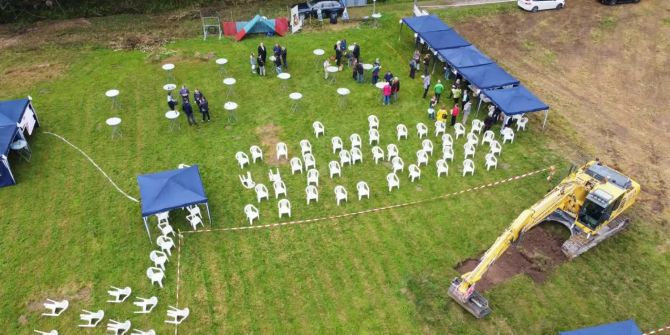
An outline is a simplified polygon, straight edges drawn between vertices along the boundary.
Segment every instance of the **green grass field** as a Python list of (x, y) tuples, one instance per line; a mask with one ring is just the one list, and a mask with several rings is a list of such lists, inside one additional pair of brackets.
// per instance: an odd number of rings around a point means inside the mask
[[(18, 185), (0, 190), (0, 329), (2, 334), (27, 334), (33, 329), (57, 329), (63, 334), (86, 333), (77, 328), (79, 309), (105, 310), (108, 318), (133, 321), (133, 328), (153, 328), (162, 334), (173, 330), (164, 323), (166, 306), (176, 303), (176, 257), (170, 258), (163, 290), (151, 286), (145, 274), (153, 244), (149, 244), (142, 224), (140, 207), (119, 194), (87, 160), (69, 146), (44, 131), (60, 134), (89, 154), (121, 188), (138, 197), (136, 175), (175, 168), (180, 163), (199, 164), (215, 228), (247, 226), (242, 207), (256, 201), (254, 192), (241, 187), (237, 175), (242, 173), (233, 156), (257, 143), (266, 151), (265, 161), (249, 167), (255, 179), (268, 185), (269, 149), (278, 140), (288, 143), (290, 156), (298, 156), (300, 139), (310, 139), (321, 175), (319, 204), (305, 205), (305, 174), (291, 176), (288, 164), (279, 165), (293, 208), (293, 220), (323, 217), (435, 197), (556, 164), (561, 176), (569, 164), (558, 152), (547, 149), (550, 138), (561, 134), (541, 131), (541, 117), (532, 117), (528, 131), (517, 134), (514, 144), (505, 144), (497, 170), (484, 170), (484, 148), (476, 153), (477, 171), (473, 177), (461, 177), (463, 137), (456, 142), (456, 157), (446, 178), (437, 179), (433, 156), (420, 181), (411, 184), (406, 173), (401, 176), (401, 190), (388, 194), (385, 177), (391, 167), (387, 163), (374, 165), (367, 142), (367, 115), (379, 116), (382, 147), (396, 142), (407, 167), (420, 147), (414, 125), (427, 120), (420, 79), (407, 79), (407, 63), (414, 41), (407, 29), (398, 40), (398, 16), (385, 16), (382, 29), (357, 28), (336, 32), (323, 31), (276, 38), (251, 37), (241, 42), (192, 39), (178, 41), (153, 54), (78, 46), (9, 51), (0, 60), (0, 68), (17, 68), (58, 60), (68, 64), (61, 76), (32, 84), (8, 83), (0, 94), (1, 99), (32, 95), (42, 126), (30, 140), (34, 156), (29, 164), (12, 155), (11, 164)], [(521, 180), (433, 202), (338, 220), (269, 229), (184, 234), (181, 256), (179, 305), (190, 307), (192, 315), (179, 329), (182, 334), (252, 333), (553, 334), (560, 330), (634, 317), (646, 330), (669, 321), (670, 262), (649, 242), (663, 238), (633, 210), (637, 225), (587, 254), (556, 269), (542, 285), (519, 275), (487, 293), (495, 313), (478, 322), (449, 299), (446, 292), (458, 262), (485, 250), (512, 220), (553, 186), (542, 173)], [(401, 78), (400, 102), (384, 108), (380, 103), (378, 90), (369, 84), (355, 84), (349, 71), (339, 72), (336, 85), (327, 84), (311, 52), (318, 47), (330, 51), (336, 39), (360, 43), (365, 62), (379, 56), (383, 67)], [(168, 132), (161, 63), (175, 62), (177, 83), (201, 89), (209, 99), (213, 120), (190, 128), (182, 117), (180, 132)], [(269, 71), (266, 79), (250, 74), (248, 56), (262, 39), (269, 46), (276, 41), (288, 47), (291, 78), (287, 90)], [(334, 159), (329, 138), (338, 134), (346, 141), (354, 131), (363, 137), (364, 164), (344, 167), (342, 178), (328, 179), (327, 162)], [(133, 304), (108, 305), (106, 291), (110, 285), (132, 287), (136, 296), (159, 296), (159, 306), (148, 316), (133, 314)], [(228, 74), (238, 79), (233, 100), (239, 103), (237, 124), (229, 125), (223, 107), (225, 91), (214, 58), (229, 58)], [(46, 298), (70, 298), (71, 307), (62, 317), (51, 319), (41, 317), (41, 302)], [(262, 224), (278, 222), (275, 198), (260, 205)], [(122, 118), (123, 139), (112, 140), (105, 119), (117, 115)], [(372, 198), (358, 202), (354, 186), (360, 179), (370, 183)], [(114, 112), (104, 92), (111, 88), (120, 88), (122, 109)], [(348, 189), (350, 202), (337, 207), (332, 189), (339, 183)], [(305, 94), (299, 112), (291, 113), (288, 94), (296, 90)], [(395, 124), (407, 123), (411, 138), (398, 142), (395, 138)], [(338, 107), (337, 87), (351, 88), (348, 107)], [(325, 124), (326, 136), (315, 139), (310, 125), (317, 119)], [(191, 229), (177, 210), (171, 223), (182, 231)], [(439, 152), (439, 141), (431, 134)]]

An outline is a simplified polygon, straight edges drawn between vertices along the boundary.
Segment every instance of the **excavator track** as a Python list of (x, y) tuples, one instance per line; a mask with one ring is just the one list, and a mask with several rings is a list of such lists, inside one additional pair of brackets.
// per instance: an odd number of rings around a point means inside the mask
[(620, 216), (610, 222), (607, 226), (602, 228), (596, 235), (589, 236), (581, 232), (573, 234), (562, 246), (563, 253), (570, 259), (572, 259), (578, 256), (592, 248), (601, 242), (615, 235), (619, 232), (627, 227), (630, 221), (628, 217)]

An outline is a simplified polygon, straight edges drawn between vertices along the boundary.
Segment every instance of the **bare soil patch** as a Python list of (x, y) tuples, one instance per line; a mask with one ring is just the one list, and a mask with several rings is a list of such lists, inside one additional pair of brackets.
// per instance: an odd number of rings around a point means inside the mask
[[(536, 282), (541, 283), (545, 281), (551, 270), (568, 260), (560, 250), (565, 238), (553, 230), (547, 229), (542, 226), (538, 226), (525, 233), (517, 244), (510, 247), (494, 264), (477, 284), (477, 291), (487, 291), (501, 283), (519, 274), (526, 274)], [(469, 258), (459, 263), (455, 268), (462, 274), (474, 270), (483, 252), (476, 258)]]
[(56, 300), (65, 299), (71, 302), (78, 301), (88, 302), (91, 300), (92, 290), (92, 286), (90, 283), (83, 286), (72, 284), (61, 288), (55, 292), (48, 292), (42, 297), (31, 299), (26, 303), (26, 307), (29, 312), (35, 312), (44, 310), (43, 303), (47, 297)]
[(279, 141), (279, 135), (281, 131), (281, 127), (274, 124), (266, 124), (268, 125), (261, 126), (255, 129), (256, 136), (259, 136), (264, 155), (264, 161), (269, 164), (273, 166), (284, 165), (288, 163), (285, 160), (281, 161), (277, 160), (276, 151), (276, 145)]
[(58, 63), (40, 63), (42, 64), (26, 65), (5, 69), (2, 73), (2, 77), (8, 82), (12, 82), (14, 87), (23, 89), (31, 87), (37, 83), (42, 81), (55, 79), (61, 76), (67, 68), (66, 64)]

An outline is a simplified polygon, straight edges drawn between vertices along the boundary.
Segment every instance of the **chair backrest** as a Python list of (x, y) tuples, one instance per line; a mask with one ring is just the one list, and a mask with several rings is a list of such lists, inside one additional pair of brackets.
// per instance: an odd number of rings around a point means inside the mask
[(475, 151), (475, 148), (473, 144), (469, 142), (468, 142), (464, 144), (464, 150), (467, 152), (471, 152)]
[(318, 170), (314, 169), (311, 169), (307, 171), (307, 176), (308, 180), (318, 179), (319, 178), (319, 174)]
[(303, 159), (307, 165), (307, 163), (315, 163), (315, 159), (313, 155), (310, 153), (306, 153), (303, 155)]
[(460, 123), (456, 123), (454, 126), (455, 130), (460, 133), (464, 133), (465, 131), (465, 127)]
[(397, 156), (393, 158), (392, 161), (393, 166), (404, 166), (404, 163), (401, 157)]
[(399, 152), (397, 146), (394, 144), (391, 144), (387, 145), (387, 151), (389, 154), (398, 155)]
[(248, 156), (243, 152), (240, 151), (236, 153), (235, 156), (238, 161), (248, 161)]
[(350, 141), (352, 144), (353, 145), (359, 145), (361, 142), (361, 138), (359, 134), (355, 133), (350, 135)]
[(244, 207), (244, 211), (247, 216), (254, 216), (258, 214), (258, 210), (255, 206), (251, 204), (248, 204)]
[(313, 122), (313, 125), (312, 125), (315, 131), (319, 131), (320, 132), (324, 130), (324, 127), (322, 123), (318, 121)]
[(157, 239), (157, 244), (161, 246), (164, 245), (169, 244), (173, 244), (173, 240), (170, 237), (166, 236), (159, 236)]
[(493, 153), (487, 153), (485, 156), (485, 160), (488, 162), (496, 162), (497, 160), (497, 159)]
[(331, 171), (340, 171), (340, 166), (339, 162), (335, 161), (330, 161), (328, 166)]
[(255, 191), (257, 194), (261, 194), (264, 195), (268, 193), (268, 190), (266, 186), (262, 184), (257, 184), (255, 187)]
[(418, 160), (427, 160), (428, 156), (427, 152), (425, 150), (421, 149), (417, 151), (416, 154)]
[(399, 182), (399, 180), (396, 174), (394, 173), (390, 173), (388, 174), (387, 174), (386, 178), (389, 184), (393, 184), (392, 185), (400, 183)]
[(359, 181), (356, 185), (356, 187), (360, 194), (361, 193), (367, 193), (369, 190), (369, 188), (366, 182), (362, 181)]
[(442, 138), (443, 145), (448, 144), (448, 145), (452, 145), (453, 143), (453, 139), (451, 135), (449, 134), (444, 134), (443, 133)]
[(483, 125), (482, 121), (478, 119), (473, 119), (471, 125), (472, 123), (472, 128), (481, 128), (482, 124)]
[(345, 188), (341, 185), (337, 185), (334, 189), (335, 194), (339, 197), (343, 197), (347, 195), (347, 192)]
[(427, 139), (426, 139), (422, 141), (422, 148), (427, 149), (433, 150), (433, 144), (431, 140)]
[(448, 169), (448, 165), (446, 161), (447, 160), (442, 159), (438, 159), (436, 162), (436, 166), (438, 167), (438, 170), (443, 169)]
[(158, 250), (154, 250), (150, 252), (150, 260), (155, 261), (159, 259), (160, 258), (167, 257), (167, 255), (163, 252)]
[(495, 140), (493, 140), (490, 145), (492, 151), (501, 150), (501, 146), (499, 142)]
[(374, 156), (378, 156), (383, 157), (384, 155), (384, 153), (382, 149), (378, 146), (375, 146), (371, 149)]
[(318, 193), (318, 189), (313, 185), (307, 185), (306, 189), (305, 189), (307, 196), (311, 198), (310, 196), (316, 196)]
[(255, 145), (254, 145), (250, 147), (250, 151), (252, 154), (253, 155), (261, 155), (262, 157), (262, 150), (259, 146)]
[(514, 136), (514, 132), (511, 127), (506, 127), (500, 132), (506, 137), (512, 137)]
[(415, 164), (410, 164), (408, 168), (411, 174), (420, 174), (420, 168)]
[(478, 137), (475, 133), (471, 132), (467, 134), (467, 140), (470, 142), (477, 142), (479, 141)]
[(302, 167), (302, 162), (299, 157), (294, 157), (290, 159), (290, 164), (292, 168)]
[(464, 169), (474, 169), (474, 164), (473, 160), (469, 159), (465, 159), (463, 162)]
[(280, 210), (285, 209), (290, 209), (291, 205), (289, 200), (284, 198), (285, 199), (280, 199), (278, 203), (278, 207)]
[(529, 119), (526, 117), (522, 117), (516, 122), (522, 126), (525, 126), (527, 123)]
[(425, 124), (420, 122), (421, 123), (417, 123), (416, 126), (417, 131), (422, 132), (427, 132), (427, 126)]
[(341, 147), (343, 145), (342, 140), (339, 136), (335, 136), (331, 138), (331, 142), (333, 146)]
[(287, 153), (288, 149), (286, 143), (282, 142), (278, 142), (276, 145), (276, 151), (282, 153)]
[(378, 127), (379, 123), (379, 122), (378, 118), (374, 115), (369, 115), (368, 118), (369, 128)]
[(450, 147), (443, 147), (443, 155), (449, 157), (453, 157), (454, 153), (453, 148), (449, 146)]
[(274, 172), (270, 169), (268, 176), (271, 182), (282, 180), (281, 179), (281, 178), (278, 168), (276, 168), (276, 172)]
[(163, 270), (157, 267), (149, 267), (146, 272), (146, 273), (149, 278), (153, 280), (156, 279), (158, 280), (164, 277), (164, 273)]
[(273, 183), (273, 189), (276, 191), (284, 191), (286, 188), (285, 183), (282, 181), (277, 181)]
[(341, 150), (339, 154), (340, 159), (344, 161), (347, 161), (351, 159), (351, 155), (349, 151), (347, 150)]
[(398, 133), (401, 134), (406, 134), (408, 130), (404, 124), (398, 124), (396, 128)]
[(362, 157), (362, 153), (360, 149), (356, 147), (354, 148), (352, 148), (350, 152), (353, 158), (354, 157), (360, 158)]
[(302, 150), (305, 151), (311, 151), (311, 144), (308, 140), (304, 139), (300, 141), (300, 145)]
[(379, 133), (377, 129), (373, 128), (372, 127), (369, 131), (369, 137), (373, 139), (379, 139)]
[(483, 139), (488, 140), (486, 141), (493, 140), (495, 136), (495, 135), (493, 131), (489, 130), (488, 130), (484, 132)]

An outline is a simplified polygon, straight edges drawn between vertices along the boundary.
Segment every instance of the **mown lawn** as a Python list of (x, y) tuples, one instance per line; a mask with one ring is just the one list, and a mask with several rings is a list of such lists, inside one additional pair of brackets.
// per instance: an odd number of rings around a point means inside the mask
[[(278, 139), (287, 143), (291, 157), (299, 153), (299, 140), (310, 139), (321, 175), (319, 204), (305, 205), (305, 174), (292, 176), (287, 164), (279, 164), (293, 207), (293, 219), (323, 217), (427, 198), (464, 189), (555, 164), (563, 174), (569, 163), (546, 147), (550, 137), (562, 134), (540, 131), (540, 118), (532, 117), (528, 132), (518, 133), (515, 142), (504, 146), (497, 171), (483, 169), (484, 149), (477, 150), (475, 176), (460, 177), (463, 139), (456, 141), (456, 159), (447, 178), (435, 177), (434, 155), (419, 181), (413, 184), (402, 174), (400, 190), (388, 194), (385, 179), (389, 164), (374, 165), (367, 142), (367, 115), (379, 116), (382, 145), (397, 143), (406, 166), (413, 162), (420, 145), (413, 125), (429, 121), (424, 113), (428, 102), (420, 99), (421, 82), (407, 79), (407, 65), (414, 39), (406, 30), (398, 41), (398, 16), (385, 16), (382, 29), (359, 28), (298, 34), (282, 38), (250, 38), (240, 42), (194, 39), (178, 41), (153, 54), (82, 47), (13, 51), (0, 60), (0, 68), (13, 68), (58, 60), (68, 65), (62, 76), (27, 86), (11, 82), (0, 94), (3, 99), (32, 95), (43, 126), (31, 140), (33, 158), (30, 164), (11, 159), (18, 185), (0, 191), (0, 249), (0, 329), (7, 334), (28, 333), (33, 329), (57, 329), (63, 333), (83, 333), (77, 326), (79, 309), (104, 309), (110, 319), (131, 320), (136, 329), (154, 328), (161, 334), (172, 330), (163, 323), (167, 306), (176, 302), (176, 258), (169, 262), (164, 290), (151, 286), (145, 275), (151, 249), (141, 222), (140, 206), (119, 194), (78, 152), (43, 131), (57, 132), (84, 150), (126, 191), (137, 197), (136, 175), (174, 168), (180, 163), (199, 164), (210, 203), (215, 228), (246, 225), (242, 206), (256, 202), (254, 192), (242, 189), (237, 176), (242, 173), (233, 154), (257, 143), (266, 151), (266, 161), (249, 167), (255, 179), (268, 185), (269, 151)], [(667, 308), (669, 263), (647, 241), (659, 238), (649, 225), (638, 225), (580, 258), (557, 269), (545, 284), (537, 284), (519, 275), (488, 293), (495, 314), (477, 322), (447, 298), (446, 292), (457, 262), (482, 252), (520, 211), (538, 200), (552, 185), (541, 175), (435, 202), (337, 220), (282, 228), (184, 235), (179, 305), (190, 307), (192, 315), (179, 330), (186, 334), (245, 333), (404, 333), (468, 334), (554, 334), (557, 330), (632, 317), (649, 329), (670, 318)], [(348, 70), (339, 74), (336, 85), (327, 84), (311, 50), (323, 47), (329, 54), (336, 39), (360, 42), (365, 62), (379, 56), (383, 66), (402, 79), (400, 102), (387, 108), (380, 105), (378, 89), (354, 83)], [(201, 89), (210, 101), (213, 121), (190, 128), (182, 117), (180, 132), (168, 132), (161, 63), (173, 61), (178, 84)], [(261, 79), (249, 73), (248, 56), (262, 39), (270, 47), (276, 41), (288, 47), (291, 78), (287, 91), (273, 75)], [(363, 136), (364, 164), (343, 168), (343, 178), (328, 179), (327, 162), (333, 159), (329, 137), (339, 135), (346, 141), (353, 131)], [(145, 317), (133, 313), (133, 304), (108, 305), (106, 291), (109, 285), (131, 286), (137, 296), (159, 296), (157, 312)], [(229, 58), (228, 73), (238, 79), (234, 98), (240, 105), (237, 124), (229, 125), (223, 107), (225, 91), (214, 58)], [(43, 319), (39, 303), (46, 298), (70, 298), (71, 307), (61, 318)], [(105, 119), (115, 115), (122, 117), (123, 139), (112, 141)], [(261, 204), (261, 224), (278, 222), (275, 199)], [(365, 179), (373, 190), (371, 200), (357, 201), (354, 184)], [(122, 109), (113, 112), (104, 92), (111, 88), (120, 88)], [(336, 207), (332, 188), (339, 183), (349, 190), (349, 203)], [(299, 112), (291, 113), (288, 94), (296, 90), (305, 94)], [(411, 138), (398, 142), (395, 138), (395, 124), (407, 123)], [(339, 107), (336, 87), (351, 88), (348, 107)], [(310, 126), (315, 119), (325, 123), (326, 136), (315, 139)], [(190, 229), (177, 211), (172, 224), (182, 230)]]

